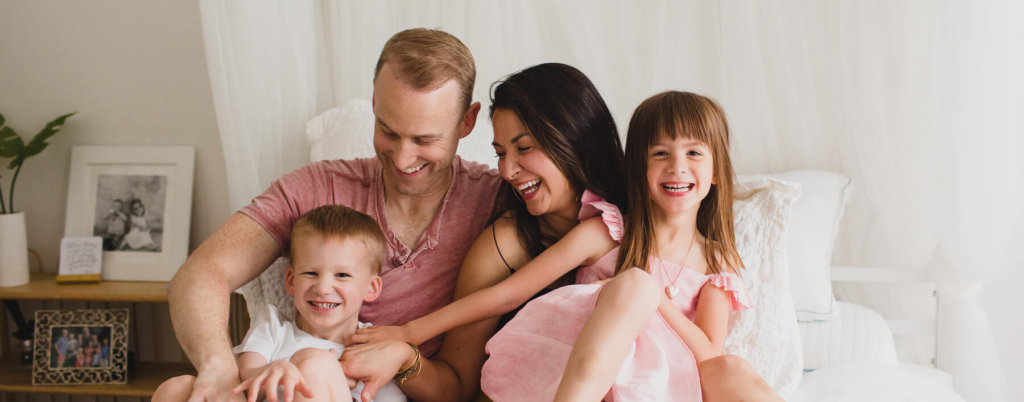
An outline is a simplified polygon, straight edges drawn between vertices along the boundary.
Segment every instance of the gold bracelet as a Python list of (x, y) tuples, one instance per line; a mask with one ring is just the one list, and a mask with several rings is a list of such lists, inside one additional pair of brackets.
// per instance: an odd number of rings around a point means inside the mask
[(421, 368), (421, 355), (418, 347), (410, 343), (405, 342), (411, 347), (415, 353), (414, 361), (407, 367), (400, 370), (393, 378), (399, 385), (403, 385), (406, 381), (417, 377)]

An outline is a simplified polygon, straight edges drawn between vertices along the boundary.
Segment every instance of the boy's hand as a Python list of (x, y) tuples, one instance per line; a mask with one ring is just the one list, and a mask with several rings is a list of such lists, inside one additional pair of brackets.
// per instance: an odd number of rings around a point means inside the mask
[(292, 402), (295, 389), (308, 398), (312, 398), (313, 394), (306, 384), (298, 368), (291, 362), (284, 360), (279, 360), (267, 364), (259, 374), (244, 381), (233, 389), (233, 394), (239, 394), (247, 391), (247, 401), (255, 402), (261, 391), (265, 393), (266, 400), (270, 402), (278, 402), (278, 386), (283, 387), (283, 402)]
[(413, 344), (418, 344), (411, 333), (407, 326), (372, 326), (367, 328), (357, 329), (356, 333), (350, 337), (353, 344), (373, 343), (388, 340), (396, 340), (406, 342)]

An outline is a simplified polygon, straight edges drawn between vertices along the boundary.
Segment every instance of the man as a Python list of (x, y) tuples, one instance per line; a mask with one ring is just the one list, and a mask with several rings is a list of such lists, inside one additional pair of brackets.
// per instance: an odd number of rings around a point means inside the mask
[[(459, 140), (472, 132), (481, 104), (471, 102), (475, 73), (474, 61), (468, 49), (455, 36), (439, 31), (415, 29), (397, 33), (385, 45), (375, 70), (373, 108), (376, 117), (374, 144), (377, 158), (313, 163), (286, 175), (223, 224), (190, 256), (171, 282), (168, 293), (172, 319), (179, 342), (198, 370), (191, 400), (223, 400), (235, 398), (229, 391), (240, 382), (227, 331), (229, 293), (260, 274), (285, 250), (292, 223), (301, 214), (322, 204), (343, 204), (376, 218), (387, 238), (388, 256), (381, 273), (386, 285), (379, 299), (364, 305), (359, 320), (380, 325), (399, 325), (450, 303), (461, 260), (491, 216), (500, 177), (486, 166), (460, 160), (455, 154)], [(487, 328), (468, 326), (450, 333), (442, 353), (439, 338), (426, 342), (421, 351), (399, 341), (365, 345), (361, 354), (344, 362), (345, 374), (365, 382), (364, 400), (401, 370), (403, 391), (415, 400), (469, 399), (478, 387), (483, 345), (490, 333)], [(466, 344), (480, 351), (466, 354)]]

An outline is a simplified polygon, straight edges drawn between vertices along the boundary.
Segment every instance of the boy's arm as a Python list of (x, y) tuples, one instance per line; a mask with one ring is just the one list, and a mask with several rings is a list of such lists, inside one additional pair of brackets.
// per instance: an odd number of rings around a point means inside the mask
[(237, 362), (239, 369), (239, 376), (242, 381), (247, 380), (257, 375), (264, 369), (268, 362), (266, 358), (262, 354), (254, 352), (241, 352), (238, 357)]
[(192, 396), (209, 400), (238, 399), (237, 395), (231, 395), (232, 388), (239, 384), (239, 372), (227, 331), (229, 310), (229, 293), (258, 275), (280, 254), (280, 249), (275, 240), (256, 222), (244, 214), (235, 213), (212, 234), (186, 261), (171, 281), (168, 290), (168, 296), (172, 321), (178, 341), (198, 372)]

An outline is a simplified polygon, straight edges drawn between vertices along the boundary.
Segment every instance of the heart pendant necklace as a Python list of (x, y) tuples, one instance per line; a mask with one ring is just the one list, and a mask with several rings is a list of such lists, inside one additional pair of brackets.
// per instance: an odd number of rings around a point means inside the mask
[[(680, 289), (675, 285), (680, 277), (683, 270), (686, 269), (685, 266), (689, 254), (692, 248), (697, 232), (695, 227), (695, 230), (681, 264), (680, 263), (680, 268), (672, 282), (665, 286), (666, 296), (670, 299), (672, 299), (679, 293)], [(662, 268), (666, 275), (666, 280), (669, 275), (667, 268), (665, 266), (663, 261), (660, 261)]]

